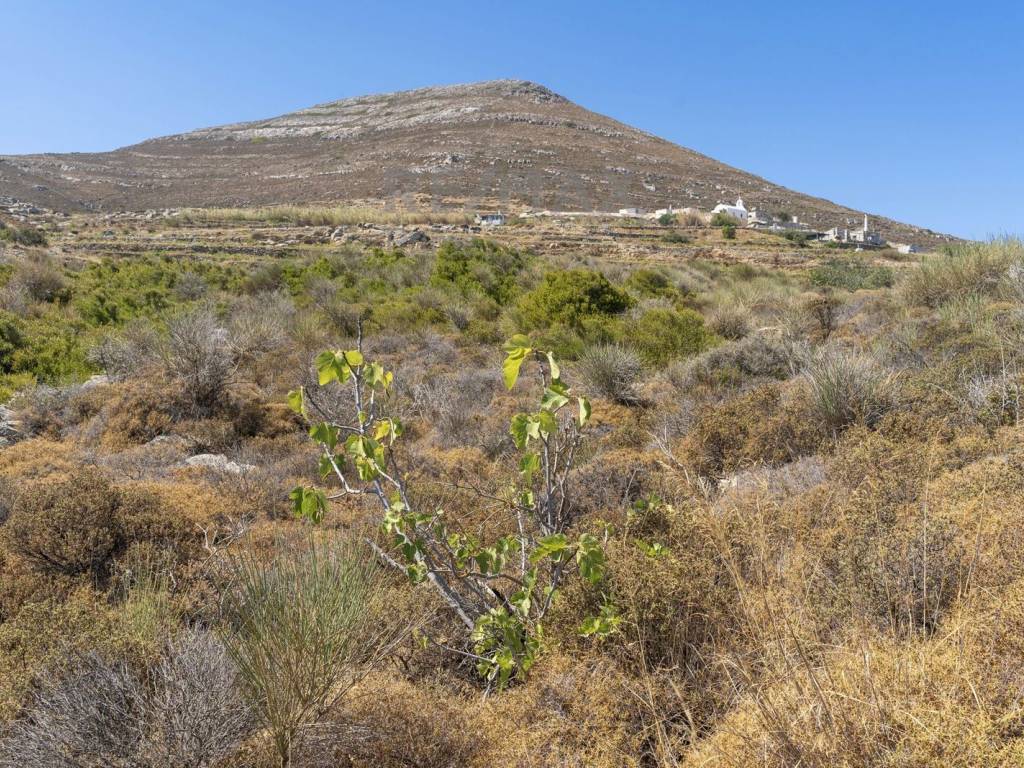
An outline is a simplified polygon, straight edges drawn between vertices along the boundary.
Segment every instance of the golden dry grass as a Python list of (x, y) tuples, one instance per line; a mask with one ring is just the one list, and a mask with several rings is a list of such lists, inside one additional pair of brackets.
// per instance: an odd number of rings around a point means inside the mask
[(283, 224), (306, 226), (335, 226), (368, 223), (387, 225), (441, 224), (469, 224), (474, 220), (471, 214), (455, 211), (416, 211), (390, 210), (380, 207), (364, 205), (332, 206), (305, 206), (284, 205), (280, 206), (245, 208), (205, 208), (189, 209), (183, 214), (194, 221)]

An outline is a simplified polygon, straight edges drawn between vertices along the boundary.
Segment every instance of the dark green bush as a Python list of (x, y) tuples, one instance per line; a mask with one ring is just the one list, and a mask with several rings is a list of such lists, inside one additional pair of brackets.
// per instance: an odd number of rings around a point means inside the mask
[(518, 291), (517, 278), (527, 265), (527, 257), (518, 251), (478, 237), (469, 243), (444, 242), (438, 249), (431, 282), (439, 286), (455, 286), (463, 295), (483, 294), (501, 303), (510, 301)]
[(893, 285), (894, 275), (890, 268), (883, 266), (876, 266), (854, 259), (846, 259), (832, 258), (812, 270), (810, 274), (810, 282), (816, 286), (852, 291), (888, 287)]
[(733, 217), (723, 212), (718, 212), (711, 217), (710, 226), (715, 227), (724, 227), (728, 226), (735, 227), (735, 225), (737, 220)]
[(554, 325), (562, 325), (589, 336), (602, 325), (601, 321), (622, 313), (631, 306), (632, 300), (627, 293), (613, 286), (602, 273), (586, 269), (579, 268), (565, 271), (548, 272), (538, 287), (521, 298), (519, 305), (521, 314), (527, 330), (548, 328)]
[(0, 311), (0, 372), (9, 373), (13, 370), (15, 354), (25, 343), (23, 324), (16, 316), (4, 311)]

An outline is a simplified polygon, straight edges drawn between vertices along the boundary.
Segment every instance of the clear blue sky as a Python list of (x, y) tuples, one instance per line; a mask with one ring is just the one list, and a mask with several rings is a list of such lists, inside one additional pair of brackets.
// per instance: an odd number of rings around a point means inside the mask
[(535, 80), (587, 107), (793, 188), (931, 228), (970, 237), (1024, 232), (1024, 5), (1018, 0), (959, 2), (809, 0), (798, 2), (490, 2), (198, 1), (76, 2), (0, 0), (4, 76), (0, 96), (0, 154), (48, 151), (103, 150), (203, 126), (271, 116), (314, 104), (359, 94), (506, 77)]

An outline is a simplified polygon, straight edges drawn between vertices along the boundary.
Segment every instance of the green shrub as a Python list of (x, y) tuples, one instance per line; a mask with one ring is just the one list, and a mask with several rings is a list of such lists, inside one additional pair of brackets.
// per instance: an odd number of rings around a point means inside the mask
[(736, 228), (735, 224), (724, 224), (721, 229), (723, 238), (729, 240), (735, 239), (736, 232)]
[(884, 266), (876, 266), (859, 260), (832, 258), (811, 270), (810, 281), (814, 286), (853, 291), (891, 287), (894, 281), (893, 270)]
[(641, 298), (677, 298), (680, 292), (665, 273), (655, 269), (641, 268), (632, 272), (625, 281), (624, 286), (632, 293)]
[(783, 238), (799, 247), (805, 247), (807, 242), (811, 239), (811, 233), (801, 230), (794, 230), (790, 229), (781, 234)]
[(90, 341), (87, 327), (80, 321), (70, 318), (60, 307), (53, 307), (45, 315), (22, 322), (22, 345), (13, 352), (11, 359), (11, 373), (30, 374), (40, 381), (54, 384), (83, 379), (95, 371), (87, 358), (87, 351)]
[(697, 312), (687, 309), (677, 310), (665, 308), (655, 308), (648, 311), (626, 325), (625, 337), (638, 352), (646, 364), (662, 367), (673, 360), (697, 354), (705, 350), (712, 344), (714, 337), (705, 327), (703, 317)]
[(589, 325), (592, 331), (595, 326), (594, 321), (620, 314), (631, 306), (632, 300), (628, 294), (612, 285), (602, 273), (586, 269), (578, 268), (570, 270), (547, 273), (539, 286), (521, 298), (519, 308), (527, 330), (547, 328), (559, 324), (577, 331), (585, 331)]
[(20, 228), (12, 227), (8, 227), (0, 221), (0, 241), (10, 241), (25, 246), (46, 246), (48, 242), (46, 235), (42, 230), (32, 227), (24, 227)]
[(170, 258), (145, 257), (141, 259), (115, 261), (107, 260), (89, 265), (76, 276), (72, 289), (71, 304), (88, 324), (95, 325), (120, 324), (138, 317), (154, 317), (182, 303), (177, 290), (179, 282), (185, 279), (194, 281), (197, 274), (209, 286), (223, 289), (236, 287), (241, 279), (236, 268), (223, 267), (211, 262), (183, 262)]
[(723, 212), (718, 212), (713, 215), (710, 221), (710, 226), (723, 228), (729, 226), (734, 228), (737, 220), (728, 214)]
[(429, 302), (417, 301), (416, 292), (406, 292), (377, 301), (370, 309), (370, 330), (394, 333), (402, 333), (410, 331), (421, 330), (434, 326), (448, 324), (449, 318), (445, 308), (441, 306), (431, 306)]
[(529, 261), (521, 252), (478, 237), (468, 244), (449, 241), (442, 244), (437, 252), (431, 283), (441, 286), (456, 286), (464, 295), (483, 294), (501, 303), (509, 302), (518, 292), (517, 279)]
[(15, 353), (25, 345), (23, 324), (20, 319), (4, 311), (0, 311), (0, 372), (11, 373), (13, 369), (15, 358)]
[(661, 240), (666, 243), (673, 244), (685, 244), (690, 242), (690, 238), (682, 233), (673, 231), (662, 235)]
[(669, 213), (663, 213), (658, 219), (659, 224), (663, 226), (670, 226), (676, 224), (677, 218), (675, 214)]

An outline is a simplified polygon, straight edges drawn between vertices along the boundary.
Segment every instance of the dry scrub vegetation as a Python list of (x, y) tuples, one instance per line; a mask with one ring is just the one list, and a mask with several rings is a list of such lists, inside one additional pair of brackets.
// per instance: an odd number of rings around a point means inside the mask
[(268, 766), (779, 766), (1007, 766), (1024, 764), (1024, 465), (1020, 398), (1024, 357), (1024, 245), (1014, 240), (962, 245), (895, 268), (836, 258), (805, 274), (695, 261), (664, 266), (608, 264), (570, 256), (558, 263), (477, 239), (406, 252), (327, 245), (304, 256), (249, 263), (217, 257), (60, 263), (41, 246), (0, 269), (0, 375), (11, 412), (9, 444), (0, 450), (0, 768)]

